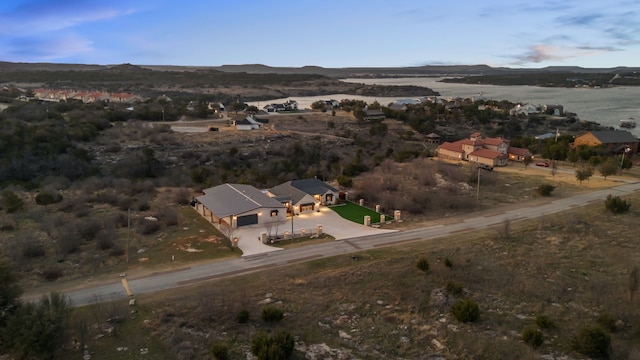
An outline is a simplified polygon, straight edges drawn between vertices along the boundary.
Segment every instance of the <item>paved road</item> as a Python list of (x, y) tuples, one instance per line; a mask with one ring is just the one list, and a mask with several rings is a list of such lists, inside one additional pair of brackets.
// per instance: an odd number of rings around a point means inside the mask
[[(476, 231), (501, 224), (506, 220), (516, 221), (535, 218), (567, 210), (576, 207), (603, 200), (610, 194), (621, 196), (640, 190), (640, 181), (611, 188), (582, 194), (567, 198), (555, 200), (535, 207), (528, 207), (464, 219), (454, 224), (434, 226), (390, 233), (379, 234), (340, 240), (333, 242), (265, 254), (208, 263), (163, 273), (153, 274), (145, 277), (128, 279), (129, 285), (134, 294), (149, 293), (170, 289), (211, 279), (236, 275), (320, 258), (346, 254), (383, 246), (390, 246), (405, 242), (422, 241), (470, 231)], [(128, 297), (122, 284), (115, 274), (114, 283), (95, 287), (72, 291), (67, 293), (75, 306), (90, 304), (98, 301), (109, 301)]]

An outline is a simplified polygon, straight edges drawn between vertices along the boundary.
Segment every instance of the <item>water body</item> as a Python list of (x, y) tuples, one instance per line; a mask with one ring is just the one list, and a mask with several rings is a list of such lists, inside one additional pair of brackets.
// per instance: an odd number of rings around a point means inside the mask
[[(565, 111), (576, 113), (580, 119), (618, 128), (619, 120), (633, 118), (640, 123), (640, 87), (617, 87), (596, 89), (578, 88), (547, 88), (531, 86), (506, 86), (446, 83), (438, 82), (441, 78), (412, 77), (408, 78), (349, 79), (343, 81), (356, 83), (386, 85), (413, 85), (427, 87), (439, 92), (443, 98), (452, 98), (457, 97), (468, 98), (481, 96), (486, 99), (530, 103), (536, 105), (549, 105), (556, 104), (563, 105)], [(342, 94), (332, 94), (332, 95), (292, 98), (299, 103), (300, 108), (308, 108), (314, 101), (333, 99), (339, 100), (346, 99), (357, 99), (369, 102), (377, 101), (385, 106), (399, 98), (383, 97), (371, 97)], [(288, 98), (249, 103), (260, 107), (272, 103), (285, 102)], [(627, 130), (640, 138), (640, 127)]]
[[(549, 88), (530, 86), (502, 86), (492, 85), (458, 84), (438, 82), (439, 78), (398, 78), (386, 79), (344, 79), (344, 81), (368, 84), (389, 85), (413, 85), (427, 87), (439, 92), (442, 97), (460, 97), (465, 98), (478, 97), (480, 93), (485, 99), (530, 103), (536, 105), (547, 105), (556, 104), (563, 105), (565, 111), (576, 113), (580, 119), (599, 123), (605, 126), (612, 126), (617, 128), (620, 119), (633, 118), (640, 123), (640, 87), (617, 87), (596, 89), (584, 88)], [(640, 136), (640, 128), (628, 130), (636, 136)]]

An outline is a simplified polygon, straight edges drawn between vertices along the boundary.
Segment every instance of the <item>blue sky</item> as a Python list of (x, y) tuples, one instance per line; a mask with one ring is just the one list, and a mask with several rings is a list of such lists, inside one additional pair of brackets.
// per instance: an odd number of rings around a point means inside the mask
[(100, 64), (179, 65), (215, 66), (227, 64), (263, 64), (271, 66), (388, 67), (432, 65), (484, 64), (495, 66), (535, 68), (549, 66), (574, 66), (593, 67), (640, 66), (640, 0), (538, 0), (469, 0), (447, 1), (417, 0), (178, 0), (4, 0), (0, 5), (0, 61)]

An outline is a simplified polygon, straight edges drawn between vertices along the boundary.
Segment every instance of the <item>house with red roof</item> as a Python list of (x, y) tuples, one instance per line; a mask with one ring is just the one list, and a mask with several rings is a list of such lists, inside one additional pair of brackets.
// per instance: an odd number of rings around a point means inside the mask
[(509, 147), (508, 152), (508, 156), (509, 160), (513, 161), (517, 161), (519, 162), (523, 161), (527, 158), (531, 158), (534, 156), (533, 155), (529, 150), (525, 148)]
[(471, 135), (469, 139), (464, 139), (453, 142), (444, 142), (436, 149), (436, 156), (447, 159), (470, 161), (490, 166), (505, 166), (509, 157), (509, 140), (500, 137), (496, 138), (482, 138), (480, 133), (476, 132)]

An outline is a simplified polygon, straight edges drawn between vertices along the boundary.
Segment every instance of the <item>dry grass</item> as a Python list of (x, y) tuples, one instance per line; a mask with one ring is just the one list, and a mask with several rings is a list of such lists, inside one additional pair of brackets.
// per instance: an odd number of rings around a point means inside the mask
[[(285, 310), (285, 319), (276, 327), (285, 329), (306, 343), (325, 343), (334, 348), (346, 349), (359, 358), (386, 359), (404, 358), (421, 359), (438, 353), (448, 358), (473, 359), (535, 359), (541, 354), (568, 354), (576, 358), (569, 345), (570, 338), (582, 324), (595, 324), (600, 314), (608, 314), (630, 327), (620, 326), (612, 335), (612, 359), (625, 359), (640, 350), (638, 298), (631, 303), (627, 291), (628, 271), (638, 264), (640, 249), (635, 232), (637, 217), (640, 213), (640, 194), (630, 198), (633, 204), (631, 213), (615, 216), (605, 211), (602, 203), (566, 212), (560, 217), (548, 217), (512, 225), (507, 239), (498, 228), (480, 233), (466, 234), (359, 253), (357, 262), (346, 256), (324, 259), (201, 284), (175, 292), (143, 296), (138, 299), (146, 313), (137, 323), (147, 319), (145, 327), (162, 340), (166, 347), (177, 351), (170, 337), (186, 331), (207, 335), (187, 337), (200, 351), (200, 357), (214, 341), (228, 342), (233, 357), (241, 357), (251, 335), (266, 327), (258, 317), (265, 298)], [(465, 294), (480, 304), (481, 321), (471, 325), (457, 323), (447, 311), (456, 296), (449, 295), (445, 302), (431, 295), (434, 290), (443, 289), (451, 282), (462, 284)], [(529, 349), (520, 338), (521, 330), (534, 323), (538, 314), (546, 314), (555, 324), (555, 328), (543, 330), (546, 342), (536, 351)], [(418, 256), (425, 256), (432, 265), (427, 275), (414, 267)], [(248, 310), (252, 316), (248, 324), (238, 324), (235, 317), (242, 308)], [(444, 259), (450, 259), (452, 267), (444, 266)]]

